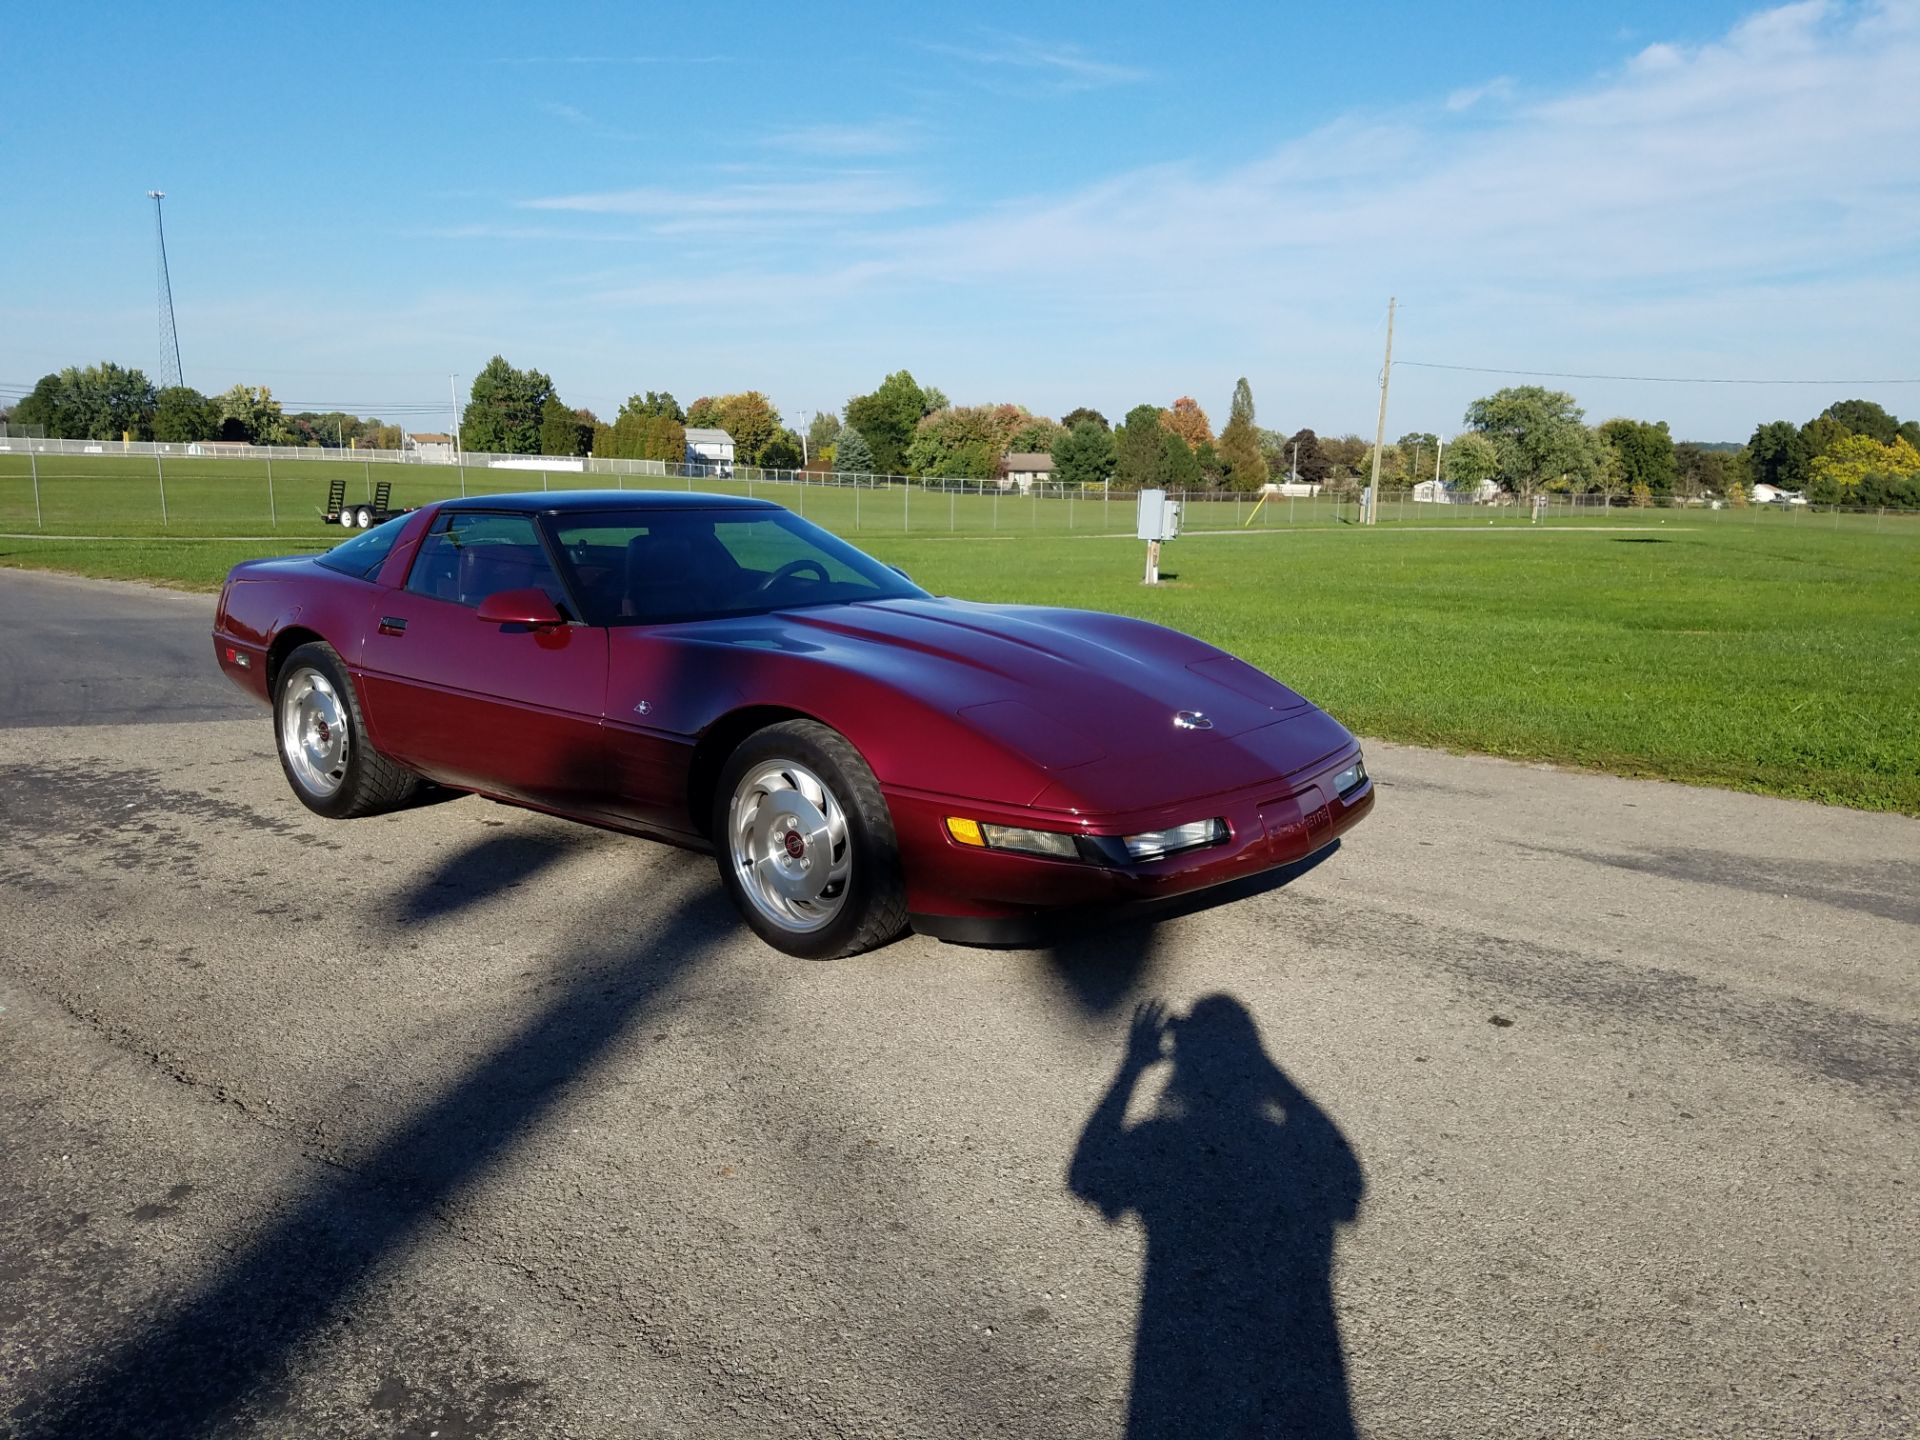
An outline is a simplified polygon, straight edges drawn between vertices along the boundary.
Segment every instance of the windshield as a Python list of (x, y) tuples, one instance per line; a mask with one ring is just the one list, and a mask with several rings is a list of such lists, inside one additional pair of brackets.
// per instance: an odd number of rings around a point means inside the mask
[(903, 598), (925, 598), (925, 593), (894, 570), (785, 510), (649, 510), (637, 509), (557, 515), (547, 519), (568, 579), (591, 624), (630, 625), (759, 613), (778, 609)]
[(314, 558), (318, 564), (359, 578), (372, 579), (379, 571), (408, 517), (399, 516), (382, 523)]

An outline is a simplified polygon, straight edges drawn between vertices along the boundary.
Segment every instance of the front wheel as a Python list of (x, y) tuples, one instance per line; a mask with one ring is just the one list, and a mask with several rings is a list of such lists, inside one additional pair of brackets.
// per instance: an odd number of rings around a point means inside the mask
[(352, 682), (336, 650), (322, 641), (299, 646), (284, 659), (275, 678), (275, 734), (282, 767), (296, 796), (313, 812), (332, 818), (351, 818), (394, 808), (410, 800), (420, 785), (417, 776), (375, 751), (366, 738), (367, 732)]
[(839, 733), (814, 721), (790, 721), (768, 727), (748, 738), (730, 757), (717, 787), (712, 831), (722, 880), (737, 909), (760, 937), (784, 953), (808, 959), (831, 959), (883, 945), (906, 928), (906, 904), (895, 831), (878, 783), (857, 750)]

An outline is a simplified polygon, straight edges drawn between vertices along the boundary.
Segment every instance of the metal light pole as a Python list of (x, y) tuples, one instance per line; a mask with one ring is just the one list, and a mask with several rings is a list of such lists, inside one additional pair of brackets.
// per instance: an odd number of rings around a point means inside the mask
[(158, 263), (158, 308), (161, 351), (160, 376), (163, 386), (181, 386), (183, 382), (170, 284), (170, 276), (165, 247), (162, 208), (165, 192), (156, 189), (145, 192), (155, 205), (156, 232)]

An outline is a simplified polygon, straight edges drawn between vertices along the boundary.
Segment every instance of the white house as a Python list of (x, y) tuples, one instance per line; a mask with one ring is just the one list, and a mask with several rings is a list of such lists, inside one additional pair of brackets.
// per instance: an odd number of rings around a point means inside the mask
[(403, 451), (421, 464), (453, 464), (456, 459), (452, 438), (449, 434), (441, 433), (406, 434), (403, 438)]
[(1002, 490), (1017, 488), (1023, 493), (1029, 492), (1033, 485), (1050, 483), (1054, 472), (1054, 463), (1050, 452), (1010, 452), (1003, 457), (1000, 468), (999, 484)]
[(1470, 497), (1462, 493), (1449, 490), (1442, 482), (1432, 479), (1418, 483), (1413, 487), (1412, 498), (1417, 503), (1489, 503), (1497, 499), (1502, 493), (1499, 485), (1491, 479), (1483, 479)]
[(685, 430), (685, 458), (688, 465), (706, 467), (708, 473), (726, 476), (731, 474), (735, 458), (735, 441), (725, 430), (717, 428), (691, 427)]

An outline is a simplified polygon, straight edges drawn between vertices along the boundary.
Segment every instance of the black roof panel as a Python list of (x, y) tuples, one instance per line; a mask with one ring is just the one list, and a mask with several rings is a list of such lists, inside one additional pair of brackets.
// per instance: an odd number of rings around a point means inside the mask
[(614, 509), (641, 510), (699, 510), (722, 509), (762, 510), (781, 507), (769, 500), (700, 492), (628, 490), (567, 490), (466, 496), (440, 502), (443, 509), (513, 510), (534, 513), (569, 513), (603, 511)]

